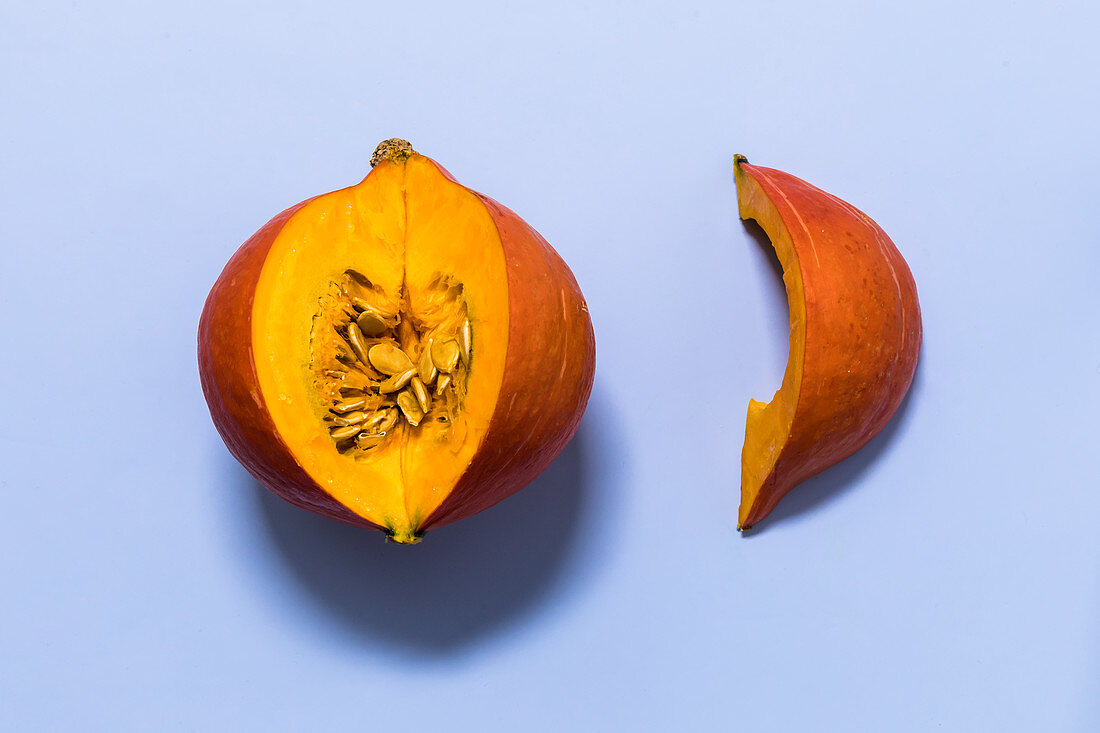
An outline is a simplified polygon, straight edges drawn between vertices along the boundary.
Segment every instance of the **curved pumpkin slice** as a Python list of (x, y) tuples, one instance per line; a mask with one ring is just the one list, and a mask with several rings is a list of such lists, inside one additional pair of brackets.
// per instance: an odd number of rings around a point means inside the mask
[(885, 232), (871, 219), (851, 205), (785, 172), (751, 165), (743, 156), (735, 157), (735, 175), (741, 219), (755, 219), (769, 237), (782, 265), (790, 312), (789, 358), (781, 388), (770, 403), (749, 402), (742, 462), (742, 492), (738, 528), (746, 530), (766, 516), (794, 486), (858, 451), (884, 427), (900, 404), (913, 378), (922, 338), (922, 324), (914, 280), (905, 261)]
[(275, 217), (237, 252), (211, 291), (200, 324), (200, 372), (215, 423), (231, 451), (265, 486), (297, 505), (352, 524), (380, 528), (397, 542), (416, 543), (426, 530), (474, 514), (524, 487), (552, 461), (573, 435), (588, 399), (594, 372), (594, 340), (586, 304), (570, 271), (551, 247), (513, 212), (462, 186), (432, 160), (415, 153), (404, 140), (379, 145), (372, 171), (360, 184), (311, 199)]

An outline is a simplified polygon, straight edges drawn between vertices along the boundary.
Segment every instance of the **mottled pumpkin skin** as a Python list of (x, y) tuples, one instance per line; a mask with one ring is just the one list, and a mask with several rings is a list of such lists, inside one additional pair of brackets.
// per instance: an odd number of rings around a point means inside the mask
[[(481, 200), (496, 226), (507, 267), (510, 314), (507, 353), (503, 381), (485, 438), (469, 465), (442, 503), (420, 524), (419, 533), (474, 515), (525, 487), (557, 457), (575, 433), (590, 396), (595, 370), (595, 339), (587, 306), (574, 276), (554, 249), (518, 215), (491, 199), (471, 191)], [(292, 504), (352, 525), (382, 529), (339, 503), (300, 467), (276, 429), (260, 391), (253, 354), (251, 313), (260, 272), (278, 232), (308, 200), (277, 215), (256, 233), (231, 258), (209, 294), (199, 323), (198, 356), (202, 386), (215, 424), (230, 452), (260, 483)], [(431, 161), (452, 182), (454, 177)]]
[[(747, 529), (767, 515), (794, 486), (855, 453), (881, 431), (901, 404), (913, 378), (922, 341), (922, 321), (915, 282), (907, 264), (889, 236), (871, 218), (848, 203), (788, 173), (738, 161), (738, 175), (753, 178), (776, 209), (794, 247), (801, 272), (803, 293), (788, 295), (805, 299), (805, 346), (800, 389), (789, 434), (770, 474), (749, 506), (742, 506), (739, 526)], [(743, 210), (742, 218), (756, 218)]]

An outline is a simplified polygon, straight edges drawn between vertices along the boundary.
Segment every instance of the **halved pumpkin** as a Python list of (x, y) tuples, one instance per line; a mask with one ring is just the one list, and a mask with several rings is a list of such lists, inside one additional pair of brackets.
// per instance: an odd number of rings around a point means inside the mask
[(237, 251), (211, 290), (199, 326), (199, 363), (204, 391), (216, 425), (230, 451), (264, 485), (292, 503), (350, 524), (380, 528), (396, 542), (416, 543), (426, 530), (470, 516), (526, 486), (558, 455), (575, 432), (590, 393), (594, 371), (594, 337), (586, 303), (570, 270), (546, 241), (511, 210), (460, 185), (436, 163), (395, 138), (378, 146), (369, 175), (359, 184), (305, 201), (275, 217)]

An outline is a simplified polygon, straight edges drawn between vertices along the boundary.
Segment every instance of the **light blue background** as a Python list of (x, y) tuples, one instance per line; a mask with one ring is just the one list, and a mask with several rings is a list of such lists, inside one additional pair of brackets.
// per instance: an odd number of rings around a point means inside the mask
[[(1100, 731), (1100, 535), (1096, 466), (1100, 393), (1098, 307), (1097, 9), (1094, 3), (611, 3), (265, 4), (219, 3), (7, 3), (1, 12), (0, 319), (3, 332), (0, 720), (2, 730), (417, 730)], [(402, 135), (469, 184), (521, 212), (569, 261), (589, 301), (598, 339), (597, 383), (580, 434), (559, 461), (526, 492), (409, 550), (299, 511), (262, 492), (226, 452), (211, 424), (197, 381), (194, 338), (203, 298), (232, 251), (273, 214), (306, 197), (358, 181), (378, 140)], [(926, 343), (911, 396), (883, 434), (857, 456), (801, 487), (749, 538), (734, 532), (746, 400), (771, 398), (786, 362), (786, 303), (767, 251), (737, 219), (732, 153), (797, 174), (867, 211), (892, 235), (912, 267), (922, 300)]]

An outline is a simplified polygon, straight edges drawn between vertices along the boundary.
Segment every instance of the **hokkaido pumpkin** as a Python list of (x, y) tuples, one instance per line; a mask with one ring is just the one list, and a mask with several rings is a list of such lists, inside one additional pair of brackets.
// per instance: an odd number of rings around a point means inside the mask
[(396, 543), (415, 543), (429, 530), (477, 513), (524, 487), (549, 465), (574, 434), (590, 394), (594, 372), (594, 335), (586, 303), (570, 270), (549, 244), (517, 215), (491, 199), (460, 185), (445, 169), (396, 138), (378, 145), (369, 174), (358, 184), (304, 201), (275, 216), (234, 254), (210, 292), (199, 323), (198, 354), (202, 386), (216, 427), (230, 451), (257, 480), (290, 503), (350, 524), (382, 530)]

